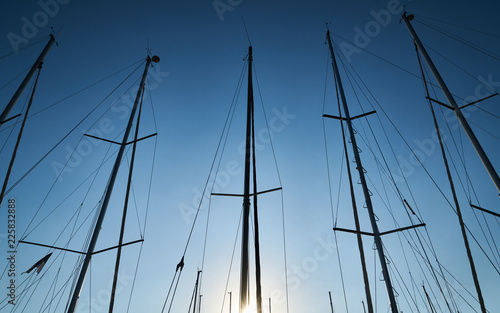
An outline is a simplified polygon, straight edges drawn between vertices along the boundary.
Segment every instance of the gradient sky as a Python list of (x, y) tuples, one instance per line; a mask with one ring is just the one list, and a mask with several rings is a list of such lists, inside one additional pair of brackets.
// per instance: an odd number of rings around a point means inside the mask
[[(273, 142), (283, 188), (289, 280), (289, 312), (329, 312), (328, 291), (332, 291), (335, 312), (346, 312), (335, 245), (323, 130), (322, 113), (337, 114), (336, 98), (325, 38), (327, 21), (333, 34), (362, 44), (366, 49), (420, 77), (412, 40), (398, 14), (387, 13), (396, 1), (219, 1), (233, 4), (228, 11), (217, 11), (212, 1), (145, 1), (68, 1), (50, 6), (50, 17), (37, 2), (3, 4), (0, 16), (1, 77), (0, 88), (31, 65), (45, 44), (51, 26), (58, 32), (57, 43), (46, 56), (31, 113), (38, 111), (134, 63), (125, 71), (29, 119), (11, 178), (11, 185), (130, 73), (146, 55), (146, 47), (162, 60), (150, 70), (151, 95), (158, 127), (153, 124), (150, 93), (146, 94), (141, 136), (158, 131), (155, 165), (145, 240), (130, 312), (160, 312), (177, 263), (182, 255), (193, 219), (190, 208), (197, 207), (249, 45), (242, 21), (244, 17), (253, 48), (258, 81), (268, 120), (274, 121)], [(416, 14), (414, 26), (422, 41), (433, 50), (430, 54), (454, 94), (469, 101), (487, 93), (476, 79), (483, 79), (500, 92), (500, 63), (417, 22), (428, 21), (491, 51), (499, 51), (500, 3), (493, 1), (446, 1), (406, 1), (408, 12)], [(6, 197), (18, 200), (18, 233), (24, 232), (37, 209), (41, 206), (36, 225), (96, 168), (109, 149), (107, 143), (94, 143), (55, 184), (51, 195), (42, 201), (56, 179), (56, 166), (63, 163), (84, 132), (100, 130), (109, 139), (120, 138), (129, 111), (121, 94), (135, 95), (126, 89), (138, 82), (143, 66), (39, 166)], [(433, 140), (433, 125), (421, 82), (418, 78), (364, 52), (346, 52), (350, 62), (411, 147), (423, 154), (423, 163), (451, 202), (451, 196), (439, 149)], [(422, 168), (412, 163), (412, 155), (380, 109), (376, 108), (381, 122), (374, 116), (368, 118), (384, 149), (389, 149), (381, 124), (394, 144), (395, 157), (388, 151), (391, 169), (398, 173), (394, 158), (399, 160), (415, 199), (403, 188), (407, 198), (420, 212), (442, 264), (474, 294), (456, 215)], [(202, 312), (220, 312), (241, 206), (241, 198), (212, 198), (202, 289)], [(259, 197), (260, 208), (264, 300), (273, 299), (273, 312), (287, 313), (284, 301), (284, 272), (280, 193)], [(342, 158), (341, 131), (336, 120), (325, 120), (334, 214), (340, 227), (353, 228), (351, 205)], [(246, 86), (241, 93), (221, 165), (219, 191), (241, 194), (243, 157), (237, 149), (243, 140)], [(498, 194), (468, 141), (453, 116), (445, 115), (440, 121), (447, 120), (462, 152), (482, 207), (498, 212)], [(133, 176), (138, 216), (131, 210), (125, 241), (138, 240), (144, 219), (154, 142), (153, 138), (138, 145), (138, 162)], [(188, 309), (197, 269), (202, 263), (207, 208), (204, 204), (185, 259), (185, 266), (172, 310), (178, 312)], [(350, 312), (362, 312), (363, 289), (355, 236), (338, 232), (337, 237)], [(78, 312), (88, 312), (89, 288), (92, 284), (93, 312), (105, 312), (115, 253), (96, 255), (85, 283)], [(358, 138), (366, 171), (384, 197), (373, 196), (382, 231), (396, 226), (384, 204), (386, 199), (396, 200), (391, 206), (400, 227), (410, 224), (405, 212), (388, 185), (379, 184), (380, 174), (367, 144)], [(25, 239), (52, 245), (81, 201), (89, 185), (89, 181)], [(498, 119), (480, 110), (468, 110), (467, 117), (495, 167), (500, 170), (498, 135)], [(97, 248), (102, 249), (116, 244), (128, 165), (124, 161)], [(487, 308), (492, 312), (500, 305), (498, 295), (499, 276), (476, 244), (472, 245)], [(384, 243), (397, 268), (406, 277), (411, 267), (415, 285), (407, 285), (410, 290), (421, 289), (423, 279), (409, 249), (405, 259), (401, 252), (407, 244), (403, 236), (390, 235)], [(280, 186), (270, 146), (262, 136), (262, 149), (258, 152), (259, 189), (270, 189)], [(139, 245), (124, 249), (123, 277), (116, 310), (125, 312), (139, 249)], [(378, 312), (387, 312), (387, 301), (378, 263), (374, 274), (372, 242), (365, 238), (365, 246)], [(18, 275), (46, 254), (46, 248), (21, 246), (18, 256)], [(111, 168), (110, 161), (101, 170), (83, 209), (87, 214), (99, 200)], [(486, 248), (484, 238), (457, 180), (464, 217), (472, 232)], [(12, 122), (0, 128), (1, 143), (7, 146), (0, 154), (2, 178), (5, 173), (15, 136), (7, 138)], [(233, 291), (233, 313), (237, 306), (240, 249), (238, 245), (227, 291)], [(346, 90), (353, 116), (372, 109), (364, 100), (362, 110), (350, 90)], [(18, 78), (0, 91), (3, 109), (22, 79)], [(1, 265), (6, 259), (6, 213), (1, 214)], [(265, 129), (259, 93), (255, 84), (257, 131)], [(356, 192), (363, 230), (370, 231), (360, 189)], [(404, 296), (406, 286), (396, 285), (401, 311), (410, 312)], [(498, 98), (486, 101), (479, 106), (499, 116)], [(500, 236), (499, 220), (487, 215), (494, 238)], [(357, 121), (361, 137), (371, 139), (365, 119)], [(46, 295), (41, 286), (33, 296), (33, 307), (40, 305)], [(447, 143), (458, 168), (460, 162), (447, 128)], [(21, 51), (13, 54), (12, 33), (27, 40), (18, 45)], [(67, 254), (63, 271), (70, 271), (77, 257)], [(10, 115), (20, 113), (26, 96), (25, 92)], [(63, 312), (67, 296), (63, 296), (59, 307), (52, 306), (50, 311)], [(460, 312), (475, 312), (457, 297)], [(69, 244), (71, 249), (81, 249), (82, 235)], [(460, 65), (472, 78), (438, 55), (441, 54)], [(38, 17), (38, 25), (31, 29), (25, 23)], [(464, 292), (464, 296), (478, 312), (480, 307)], [(327, 72), (326, 110), (322, 111)], [(47, 270), (47, 277), (53, 277), (56, 265)], [(459, 168), (458, 176), (465, 183), (464, 170)], [(459, 28), (432, 19), (465, 26)], [(370, 25), (379, 25), (370, 36)], [(342, 194), (337, 208), (337, 190)], [(115, 100), (118, 104), (105, 114)], [(334, 37), (337, 46), (344, 41)], [(228, 312), (227, 297), (223, 312)]]

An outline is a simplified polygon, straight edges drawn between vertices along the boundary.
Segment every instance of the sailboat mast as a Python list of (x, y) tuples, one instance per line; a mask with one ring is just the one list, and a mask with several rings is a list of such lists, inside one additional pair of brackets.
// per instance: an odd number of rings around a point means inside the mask
[[(197, 312), (196, 311), (196, 300), (198, 295), (199, 283), (199, 278), (202, 271), (200, 270), (198, 270), (197, 275), (197, 277), (195, 285), (194, 296), (193, 298), (194, 302), (193, 309), (193, 313)], [(201, 294), (200, 296), (200, 303), (201, 301)], [(201, 306), (201, 303), (200, 304)]]
[(402, 18), (414, 41), (432, 72), (439, 85), (457, 118), (468, 137), (486, 169), (498, 191), (500, 195), (500, 179), (497, 173), (469, 125), (462, 112), (434, 64), (428, 54), (425, 48), (416, 33), (409, 21), (412, 16), (407, 17), (406, 12), (403, 14)]
[[(365, 294), (368, 305), (368, 313), (374, 313), (371, 294), (370, 290), (369, 279), (367, 270), (364, 250), (363, 245), (362, 236), (360, 230), (359, 214), (358, 213), (355, 195), (350, 163), (348, 154), (344, 128), (342, 120), (341, 121), (341, 126), (345, 159), (346, 159), (346, 167), (348, 175), (349, 186), (351, 195), (351, 201), (353, 212), (358, 248), (360, 254), (360, 258), (365, 290)], [(340, 102), (339, 105), (339, 113), (340, 111)]]
[(50, 38), (47, 44), (41, 53), (36, 61), (33, 65), (23, 81), (3, 111), (0, 116), (0, 127), (5, 121), (8, 115), (17, 101), (36, 71), (40, 66), (55, 40), (55, 38), (50, 34)]
[(331, 312), (334, 313), (333, 304), (331, 295), (331, 291), (329, 291), (329, 297), (331, 309)]
[(359, 155), (358, 148), (347, 103), (342, 84), (336, 61), (331, 40), (329, 30), (327, 36), (334, 74), (336, 78), (345, 116), (346, 123), (348, 128), (354, 155), (362, 186), (367, 209), (373, 232), (375, 244), (376, 246), (382, 270), (383, 277), (385, 282), (392, 313), (398, 313), (397, 305), (395, 299), (394, 293), (385, 257), (381, 238), (380, 234), (373, 209), (373, 207), (367, 185), (360, 156)]
[(85, 256), (77, 282), (75, 286), (68, 310), (68, 313), (74, 313), (85, 278), (101, 228), (114, 185), (129, 136), (133, 124), (135, 112), (136, 112), (141, 95), (144, 89), (145, 82), (152, 59), (148, 56), (146, 62), (146, 64), (139, 88), (137, 94), (123, 138), (107, 185), (104, 197), (101, 203), (101, 206), (98, 218)]
[(240, 282), (240, 313), (242, 313), (248, 307), (248, 289), (249, 267), (248, 242), (249, 238), (249, 226), (250, 204), (250, 177), (251, 155), (251, 134), (252, 126), (253, 104), (252, 66), (252, 47), (250, 45), (248, 55), (248, 83), (247, 106), (246, 142), (245, 151), (244, 191), (243, 210), (242, 241), (241, 263)]
[(129, 173), (127, 183), (125, 199), (124, 207), (122, 215), (122, 219), (117, 250), (117, 257), (116, 257), (114, 274), (111, 292), (109, 308), (109, 313), (113, 313), (116, 292), (116, 288), (118, 279), (118, 273), (121, 259), (121, 255), (127, 214), (130, 195), (132, 180), (132, 176), (134, 168), (136, 151), (137, 149), (137, 144), (142, 108), (142, 100), (141, 98), (137, 119), (135, 130), (134, 139), (132, 146), (132, 152), (129, 169)]

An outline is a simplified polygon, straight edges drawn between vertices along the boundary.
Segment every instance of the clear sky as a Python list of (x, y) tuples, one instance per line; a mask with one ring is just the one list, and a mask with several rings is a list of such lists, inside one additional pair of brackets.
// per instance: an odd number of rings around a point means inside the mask
[[(158, 132), (157, 138), (140, 142), (134, 176), (134, 200), (128, 218), (125, 242), (145, 237), (129, 312), (160, 312), (176, 267), (182, 255), (200, 199), (249, 46), (242, 20), (243, 16), (253, 48), (256, 74), (269, 123), (283, 192), (259, 197), (261, 230), (264, 304), (272, 298), (272, 312), (286, 313), (282, 225), (282, 200), (285, 216), (289, 302), (289, 312), (331, 312), (327, 293), (331, 290), (335, 312), (363, 312), (364, 293), (358, 252), (354, 234), (337, 233), (337, 245), (332, 230), (334, 217), (339, 228), (354, 228), (339, 125), (337, 120), (325, 120), (329, 170), (327, 164), (322, 114), (338, 114), (334, 84), (325, 38), (327, 21), (335, 41), (382, 108), (372, 102), (378, 114), (355, 121), (381, 231), (411, 225), (405, 210), (385, 176), (381, 155), (374, 141), (373, 131), (394, 175), (406, 174), (407, 182), (396, 177), (399, 188), (427, 228), (420, 231), (425, 241), (430, 237), (449, 284), (462, 295), (452, 291), (459, 312), (479, 312), (479, 305), (470, 296), (475, 294), (456, 215), (391, 124), (391, 120), (451, 203), (452, 199), (422, 85), (412, 39), (397, 13), (403, 3), (416, 17), (413, 24), (454, 95), (470, 101), (492, 94), (482, 83), (500, 93), (500, 57), (489, 57), (426, 26), (433, 24), (493, 53), (500, 51), (499, 24), (500, 3), (493, 1), (368, 1), (141, 1), (43, 1), (26, 3), (6, 2), (0, 12), (0, 97), (2, 110), (45, 44), (53, 26), (58, 40), (46, 57), (30, 114), (50, 108), (28, 119), (9, 186), (13, 184), (104, 98), (103, 104), (6, 197), (18, 201), (17, 232), (29, 241), (81, 250), (90, 221), (86, 221), (69, 244), (70, 220), (83, 201), (80, 221), (98, 204), (113, 162), (103, 165), (91, 187), (92, 173), (117, 147), (80, 137), (86, 132), (120, 141), (129, 110), (127, 104), (136, 94), (129, 88), (138, 84), (148, 48), (162, 60), (150, 69), (149, 90), (145, 95), (140, 137)], [(498, 193), (454, 117), (436, 108), (456, 170), (452, 170), (466, 223), (484, 251), (471, 238), (471, 244), (487, 308), (492, 312), (499, 306), (500, 254), (491, 237), (499, 239), (500, 221), (491, 216), (474, 215), (467, 202), (472, 191), (454, 143), (455, 139), (478, 199), (472, 194), (472, 202), (499, 213)], [(203, 313), (221, 312), (227, 277), (240, 214), (241, 198), (212, 197), (201, 292)], [(422, 297), (422, 284), (433, 291), (431, 298), (440, 311), (448, 311), (425, 265), (414, 262), (421, 257), (410, 248), (417, 236), (411, 238), (396, 234), (384, 236), (400, 308), (403, 312), (429, 312)], [(76, 261), (75, 254), (55, 254), (39, 285), (32, 276), (33, 287), (17, 300), (24, 306), (33, 291), (26, 312), (35, 312), (43, 305), (47, 312), (64, 312), (68, 289), (60, 296), (56, 294), (66, 281)], [(222, 159), (216, 189), (226, 193), (242, 193), (243, 184), (241, 144), (244, 138), (246, 84), (245, 78)], [(172, 312), (187, 311), (198, 268), (202, 266), (208, 204), (205, 200), (188, 249)], [(106, 312), (115, 252), (96, 254), (81, 297), (78, 312)], [(500, 169), (498, 98), (489, 99), (465, 113), (495, 168)], [(281, 186), (267, 138), (259, 91), (254, 80), (256, 104), (256, 133), (261, 134), (257, 159), (259, 190)], [(128, 165), (124, 160), (96, 249), (104, 249), (117, 243)], [(140, 244), (124, 248), (122, 272), (117, 299), (117, 311), (126, 312)], [(364, 238), (371, 288), (378, 312), (388, 312), (387, 298), (370, 238)], [(18, 282), (30, 276), (22, 273), (48, 252), (47, 248), (21, 245), (17, 257)], [(13, 121), (1, 126), (0, 177), (4, 177), (19, 127), (11, 134)], [(360, 92), (353, 93), (345, 72), (341, 73), (353, 116), (373, 109)], [(237, 308), (240, 249), (237, 245), (227, 291), (233, 292), (233, 313)], [(7, 258), (7, 213), (3, 208), (0, 218), (1, 261), (2, 271)], [(362, 230), (371, 231), (359, 185), (355, 185)], [(122, 72), (60, 103), (53, 104), (126, 67)], [(156, 150), (146, 230), (144, 226), (152, 162)], [(21, 113), (28, 93), (24, 93), (9, 116)], [(105, 97), (138, 66), (138, 70), (116, 92)], [(78, 154), (73, 156), (58, 179), (61, 167), (75, 148)], [(61, 271), (55, 287), (50, 287), (60, 265)], [(4, 274), (0, 290), (7, 290), (8, 280)], [(229, 312), (227, 295), (222, 312)], [(438, 99), (445, 101), (440, 90), (435, 89)], [(470, 76), (441, 56), (461, 66)], [(345, 305), (340, 266), (345, 285)], [(156, 128), (150, 104), (154, 106)]]

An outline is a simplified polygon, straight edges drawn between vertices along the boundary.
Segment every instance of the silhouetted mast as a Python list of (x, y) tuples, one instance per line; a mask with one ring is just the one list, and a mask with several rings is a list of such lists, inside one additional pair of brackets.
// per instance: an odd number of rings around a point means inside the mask
[(249, 293), (248, 289), (249, 281), (249, 261), (248, 250), (249, 228), (250, 202), (250, 177), (251, 155), (251, 135), (252, 125), (253, 103), (252, 69), (252, 48), (250, 45), (248, 56), (248, 83), (247, 106), (246, 138), (245, 153), (244, 185), (243, 214), (242, 237), (241, 263), (240, 276), (240, 313), (241, 313), (249, 306), (248, 297)]
[(385, 257), (380, 233), (377, 224), (366, 180), (364, 173), (362, 164), (358, 149), (350, 115), (340, 76), (336, 62), (329, 31), (328, 30), (327, 35), (329, 48), (332, 60), (332, 65), (335, 77), (338, 85), (338, 89), (343, 107), (345, 116), (345, 120), (347, 125), (354, 155), (358, 172), (359, 172), (360, 180), (362, 186), (367, 209), (373, 232), (374, 239), (382, 269), (383, 276), (386, 286), (392, 313), (398, 313), (398, 312), (393, 289)]
[(461, 125), (475, 149), (498, 191), (500, 194), (500, 178), (473, 132), (451, 93), (428, 54), (425, 48), (411, 25), (409, 21), (413, 19), (413, 15), (406, 16), (406, 12), (404, 12), (402, 18), (412, 37), (419, 50), (422, 54), (425, 60), (433, 74), (445, 96), (450, 106), (448, 106), (436, 100), (428, 98), (430, 100), (436, 102), (450, 109), (452, 109)]
[[(82, 266), (78, 279), (75, 286), (68, 310), (68, 313), (74, 313), (86, 275), (101, 228), (114, 185), (125, 149), (131, 129), (133, 124), (135, 113), (137, 109), (139, 101), (143, 92), (146, 78), (152, 60), (148, 55), (146, 62), (146, 64), (139, 88), (137, 94), (122, 141), (106, 188), (97, 220)], [(153, 61), (158, 62), (160, 58), (153, 56)]]
[[(403, 19), (419, 50), (421, 52), (439, 84), (451, 106), (450, 108), (453, 110), (484, 164), (498, 190), (500, 191), (500, 181), (497, 174), (494, 169), (474, 134), (470, 128), (461, 111), (433, 63), (410, 23), (408, 22), (414, 17), (411, 15), (407, 17), (405, 12), (403, 15)], [(482, 313), (487, 312), (481, 290), (474, 262), (470, 248), (464, 223), (450, 170), (437, 121), (431, 104), (431, 109), (434, 123), (437, 133), (443, 158), (455, 205), (456, 212), (458, 217), (465, 246), (474, 283)], [(429, 97), (428, 91), (426, 85), (427, 98), (432, 101), (435, 101)], [(422, 69), (422, 76), (424, 74)], [(425, 77), (423, 76), (424, 82)]]
[(55, 40), (55, 38), (50, 34), (50, 38), (47, 44), (35, 62), (17, 90), (3, 111), (0, 115), (0, 127), (7, 120), (6, 118), (12, 109), (14, 105), (17, 101), (27, 85), (35, 73), (37, 69), (41, 66), (46, 55), (50, 49)]

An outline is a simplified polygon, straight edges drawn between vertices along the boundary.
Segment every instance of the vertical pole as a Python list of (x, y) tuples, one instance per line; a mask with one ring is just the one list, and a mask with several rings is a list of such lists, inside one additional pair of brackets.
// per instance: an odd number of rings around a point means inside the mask
[(451, 174), (443, 143), (442, 141), (441, 132), (435, 116), (435, 114), (431, 103), (431, 109), (433, 117), (434, 124), (437, 132), (438, 137), (446, 171), (455, 205), (457, 216), (458, 216), (464, 243), (469, 262), (474, 283), (481, 309), (482, 313), (486, 313), (487, 312), (481, 290), (472, 254), (467, 236), (467, 234), (462, 215), (459, 203), (454, 185)]
[[(342, 120), (340, 120), (341, 126), (343, 142), (344, 152), (345, 157), (350, 190), (351, 196), (351, 200), (355, 225), (358, 248), (360, 254), (360, 258), (365, 290), (365, 294), (368, 305), (368, 313), (374, 313), (371, 294), (370, 290), (369, 279), (367, 270), (362, 238), (360, 230), (359, 214), (358, 213), (354, 188), (349, 157), (347, 149), (344, 127)], [(340, 101), (339, 103), (339, 116), (341, 114)]]
[(55, 40), (55, 38), (50, 34), (50, 38), (47, 44), (35, 62), (17, 90), (3, 111), (0, 115), (0, 128), (2, 123), (6, 120), (7, 116), (10, 112), (24, 90), (28, 83), (31, 79), (35, 72), (40, 66)]
[(328, 30), (327, 35), (330, 52), (332, 59), (332, 64), (335, 76), (338, 84), (340, 96), (342, 101), (344, 112), (355, 159), (357, 166), (369, 216), (373, 232), (374, 239), (382, 269), (383, 276), (385, 283), (392, 313), (398, 313), (397, 306), (391, 281), (385, 257), (381, 238), (373, 209), (373, 207), (368, 189), (367, 184), (358, 150), (351, 119), (340, 76), (337, 66), (329, 32)]
[(245, 157), (244, 186), (243, 215), (242, 238), (241, 268), (240, 277), (240, 313), (242, 313), (248, 306), (248, 250), (249, 228), (250, 198), (249, 200), (250, 188), (251, 142), (251, 127), (253, 103), (252, 69), (252, 46), (249, 47), (248, 62), (248, 83), (247, 106), (246, 142)]
[[(116, 292), (116, 288), (118, 279), (118, 275), (121, 258), (123, 240), (125, 228), (129, 200), (132, 180), (132, 176), (134, 167), (137, 144), (138, 135), (140, 122), (142, 109), (142, 98), (141, 98), (135, 130), (134, 139), (131, 158), (128, 178), (126, 190), (125, 200), (124, 207), (122, 215), (121, 227), (120, 231), (116, 257), (114, 274), (111, 293), (109, 308), (109, 313), (113, 312), (114, 305)], [(143, 97), (143, 94), (140, 96)]]
[(258, 209), (257, 202), (258, 198), (257, 193), (258, 192), (257, 185), (256, 153), (255, 144), (255, 134), (254, 111), (254, 104), (252, 100), (252, 117), (251, 121), (252, 123), (251, 127), (252, 145), (252, 156), (253, 178), (253, 190), (254, 194), (253, 198), (254, 220), (254, 237), (255, 259), (255, 265), (256, 287), (256, 299), (257, 313), (262, 313), (262, 306), (261, 283), (261, 274), (260, 251), (260, 247), (258, 215)]
[(331, 298), (331, 293), (329, 290), (329, 297), (331, 309), (331, 312), (334, 313), (333, 307), (332, 296)]
[(68, 310), (68, 313), (74, 313), (85, 278), (101, 228), (113, 188), (125, 149), (131, 129), (141, 94), (142, 94), (149, 67), (151, 63), (151, 59), (148, 55), (146, 64), (142, 78), (137, 94), (123, 138), (108, 182), (97, 220), (82, 266), (70, 303)]
[(271, 313), (271, 298), (269, 298), (269, 313)]
[[(197, 275), (197, 277), (195, 285), (195, 289), (193, 310), (193, 313), (196, 313), (196, 302), (198, 290), (198, 286), (199, 278), (201, 271), (202, 270), (198, 270)], [(200, 299), (201, 301), (201, 296)]]
[(229, 313), (231, 313), (232, 299), (232, 292), (228, 292), (229, 294)]
[(457, 118), (468, 137), (486, 169), (499, 193), (500, 193), (500, 179), (498, 175), (490, 161), (462, 113), (456, 102), (441, 76), (428, 54), (425, 48), (411, 25), (405, 11), (402, 17), (405, 24), (418, 48), (422, 54), (438, 83)]
[[(474, 134), (470, 128), (461, 111), (440, 75), (411, 25), (405, 12), (403, 15), (403, 20), (413, 38), (415, 43), (422, 54), (444, 93), (448, 101), (453, 108), (456, 115), (461, 124), (472, 143), (497, 188), (500, 193), (500, 180), (497, 174)], [(449, 167), (440, 132), (433, 108), (431, 103), (431, 108), (434, 124), (437, 132), (443, 158), (455, 205), (468, 258), (474, 283), (481, 309), (483, 313), (487, 312), (481, 290), (468, 240), (467, 235), (454, 185)], [(426, 85), (426, 92), (428, 92)]]

